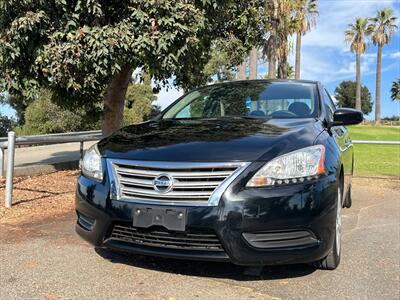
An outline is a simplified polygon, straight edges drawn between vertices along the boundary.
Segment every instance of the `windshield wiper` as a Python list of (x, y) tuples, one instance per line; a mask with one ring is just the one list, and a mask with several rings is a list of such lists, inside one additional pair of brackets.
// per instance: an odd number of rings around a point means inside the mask
[(243, 119), (260, 120), (268, 120), (272, 118), (273, 117), (267, 116), (224, 116), (220, 118), (226, 118)]

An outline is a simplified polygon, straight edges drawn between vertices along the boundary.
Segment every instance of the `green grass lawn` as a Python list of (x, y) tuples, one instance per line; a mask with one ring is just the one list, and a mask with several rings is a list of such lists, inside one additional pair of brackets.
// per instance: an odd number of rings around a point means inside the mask
[[(354, 146), (356, 167), (355, 165), (355, 176), (393, 176), (400, 177), (400, 145), (374, 145), (356, 144)], [(349, 126), (350, 133), (353, 140), (385, 140), (400, 141), (400, 127), (379, 126), (381, 127), (360, 125), (358, 126)]]

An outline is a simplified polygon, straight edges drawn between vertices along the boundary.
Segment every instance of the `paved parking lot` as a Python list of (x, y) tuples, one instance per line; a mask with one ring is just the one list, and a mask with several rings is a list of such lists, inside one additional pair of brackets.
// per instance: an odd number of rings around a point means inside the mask
[(400, 206), (398, 181), (387, 187), (381, 187), (382, 181), (369, 180), (367, 184), (355, 186), (353, 206), (350, 210), (345, 210), (343, 252), (342, 263), (336, 271), (319, 271), (304, 265), (273, 267), (264, 267), (260, 275), (254, 270), (228, 264), (170, 260), (156, 258), (118, 254), (103, 250), (94, 250), (74, 233), (74, 216), (73, 211), (64, 216), (16, 226), (6, 225), (0, 227), (0, 299), (171, 299), (360, 299), (399, 299)]

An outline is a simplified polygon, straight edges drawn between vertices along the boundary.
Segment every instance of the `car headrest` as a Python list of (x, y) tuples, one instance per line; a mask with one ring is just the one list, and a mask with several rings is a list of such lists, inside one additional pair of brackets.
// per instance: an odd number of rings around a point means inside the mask
[(300, 102), (295, 102), (291, 104), (290, 104), (287, 110), (295, 114), (300, 117), (309, 117), (311, 112), (309, 106), (304, 103)]
[(255, 110), (254, 112), (253, 110), (250, 114), (250, 116), (265, 116), (265, 115), (264, 111), (260, 110)]

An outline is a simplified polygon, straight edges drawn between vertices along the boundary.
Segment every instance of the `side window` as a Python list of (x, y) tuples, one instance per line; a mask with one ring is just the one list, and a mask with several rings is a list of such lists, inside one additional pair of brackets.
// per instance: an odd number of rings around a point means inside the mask
[(333, 121), (333, 115), (336, 108), (327, 91), (324, 88), (324, 94), (323, 96), (324, 104), (327, 115), (329, 121)]
[(175, 118), (181, 119), (182, 118), (200, 118), (202, 115), (205, 108), (205, 104), (207, 103), (205, 99), (205, 97), (198, 97), (185, 106), (175, 115)]

